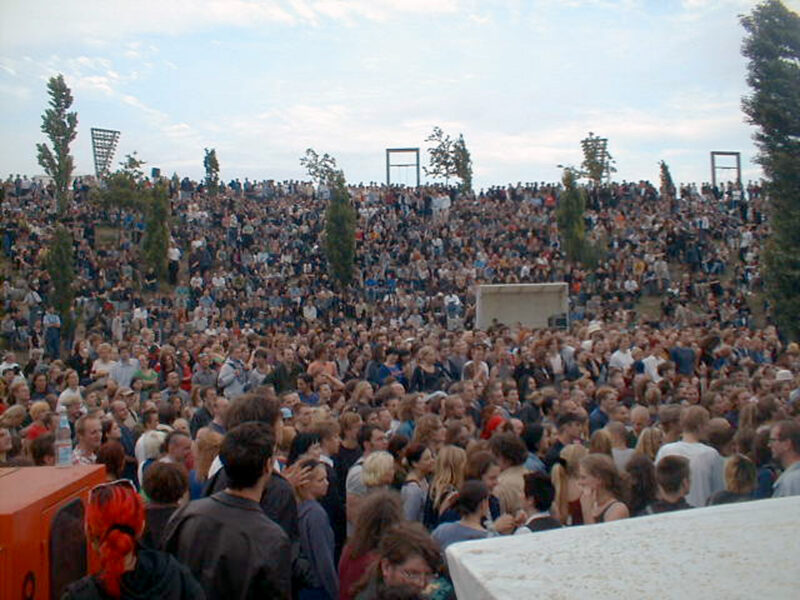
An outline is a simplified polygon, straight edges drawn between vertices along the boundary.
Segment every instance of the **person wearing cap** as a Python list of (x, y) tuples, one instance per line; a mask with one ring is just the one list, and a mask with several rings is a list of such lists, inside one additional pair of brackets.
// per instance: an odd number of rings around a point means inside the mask
[(794, 383), (794, 377), (791, 371), (787, 369), (779, 369), (775, 375), (775, 386), (774, 391), (790, 402), (796, 401), (795, 393), (798, 388)]

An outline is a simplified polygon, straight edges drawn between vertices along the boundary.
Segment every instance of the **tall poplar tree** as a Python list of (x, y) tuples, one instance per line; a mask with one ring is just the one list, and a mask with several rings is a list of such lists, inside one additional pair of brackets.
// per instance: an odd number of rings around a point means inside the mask
[(765, 284), (776, 321), (785, 337), (795, 340), (800, 339), (800, 227), (800, 17), (777, 0), (769, 0), (758, 5), (749, 15), (741, 17), (741, 22), (746, 32), (742, 52), (749, 60), (747, 82), (754, 92), (743, 99), (743, 109), (750, 123), (758, 127), (754, 137), (760, 151), (758, 158), (767, 180), (765, 188), (770, 204), (772, 234), (767, 242), (765, 254)]
[[(62, 219), (67, 211), (69, 196), (69, 186), (74, 168), (74, 161), (69, 151), (69, 146), (76, 137), (77, 113), (68, 111), (73, 103), (72, 95), (64, 80), (62, 74), (49, 78), (47, 87), (50, 98), (48, 107), (42, 115), (41, 131), (46, 134), (52, 146), (52, 150), (46, 143), (36, 144), (38, 162), (54, 182), (58, 215)], [(71, 326), (70, 310), (74, 296), (73, 284), (74, 278), (74, 256), (71, 232), (60, 222), (56, 227), (50, 244), (46, 265), (51, 280), (50, 301), (60, 314), (65, 330)]]
[(557, 221), (563, 250), (568, 260), (574, 262), (583, 261), (586, 251), (585, 228), (584, 216), (585, 206), (585, 193), (583, 189), (578, 187), (576, 181), (577, 177), (574, 169), (566, 168), (562, 178), (564, 189), (559, 198), (556, 213)]
[(355, 232), (357, 217), (356, 210), (352, 203), (343, 171), (337, 168), (336, 161), (333, 157), (326, 153), (321, 156), (310, 147), (300, 162), (311, 178), (317, 182), (320, 190), (324, 190), (329, 195), (326, 210), (324, 249), (328, 260), (329, 270), (335, 282), (341, 287), (346, 287), (352, 282), (356, 254), (355, 243)]
[(50, 98), (49, 104), (50, 108), (46, 109), (42, 116), (41, 131), (46, 134), (52, 145), (52, 149), (45, 143), (37, 144), (38, 163), (44, 168), (46, 174), (53, 178), (59, 215), (63, 215), (67, 211), (69, 186), (74, 168), (74, 161), (69, 151), (69, 146), (75, 138), (77, 133), (77, 112), (68, 112), (73, 102), (72, 95), (64, 80), (63, 76), (60, 74), (49, 79), (47, 87)]
[(214, 196), (218, 193), (219, 187), (219, 164), (215, 149), (204, 148), (204, 153), (205, 184), (209, 194)]

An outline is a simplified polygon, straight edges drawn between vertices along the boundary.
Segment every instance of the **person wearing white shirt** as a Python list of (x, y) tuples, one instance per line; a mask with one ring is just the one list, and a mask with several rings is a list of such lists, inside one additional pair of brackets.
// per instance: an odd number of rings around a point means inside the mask
[(623, 335), (620, 339), (617, 349), (614, 351), (609, 359), (609, 368), (618, 368), (624, 371), (628, 369), (633, 364), (634, 360), (630, 343), (630, 337), (627, 335)]
[(689, 460), (690, 468), (690, 490), (686, 497), (687, 502), (694, 507), (700, 507), (705, 506), (708, 499), (713, 493), (724, 489), (723, 470), (723, 460), (716, 449), (703, 443), (709, 419), (709, 412), (701, 406), (690, 406), (682, 411), (680, 420), (681, 428), (683, 433), (681, 441), (665, 444), (659, 449), (655, 461), (656, 465), (664, 456), (683, 456)]

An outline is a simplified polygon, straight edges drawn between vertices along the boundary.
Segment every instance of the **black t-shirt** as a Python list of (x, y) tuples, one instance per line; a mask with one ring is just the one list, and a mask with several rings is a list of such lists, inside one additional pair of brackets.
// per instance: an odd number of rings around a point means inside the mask
[(334, 463), (334, 467), (338, 483), (340, 498), (346, 498), (346, 480), (348, 471), (362, 455), (363, 451), (358, 445), (353, 449), (346, 448), (344, 445), (341, 445), (338, 453), (333, 457)]
[(553, 465), (557, 462), (561, 452), (565, 446), (560, 440), (556, 440), (550, 448), (546, 454), (543, 461), (549, 473), (552, 469)]

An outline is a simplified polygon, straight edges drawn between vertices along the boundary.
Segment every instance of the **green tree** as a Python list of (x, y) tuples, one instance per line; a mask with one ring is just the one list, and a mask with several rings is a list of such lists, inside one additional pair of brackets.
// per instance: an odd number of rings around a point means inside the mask
[(754, 92), (743, 99), (743, 109), (750, 123), (759, 128), (753, 136), (760, 150), (758, 161), (762, 165), (766, 181), (765, 187), (770, 204), (772, 234), (765, 249), (765, 287), (772, 306), (775, 319), (783, 334), (794, 340), (800, 339), (800, 195), (800, 77), (800, 17), (777, 0), (769, 0), (760, 4), (748, 15), (741, 17), (741, 22), (747, 33), (742, 48), (743, 55), (749, 60), (747, 82)]
[(309, 147), (299, 163), (305, 168), (310, 177), (318, 183), (321, 192), (329, 194), (326, 212), (324, 247), (331, 274), (336, 284), (343, 288), (350, 284), (353, 276), (355, 259), (355, 232), (357, 215), (350, 196), (343, 171), (337, 168), (336, 160), (326, 153), (321, 156)]
[(435, 126), (432, 132), (425, 141), (431, 144), (427, 150), (429, 157), (429, 166), (423, 168), (426, 175), (436, 178), (445, 178), (445, 184), (449, 184), (449, 179), (454, 177), (460, 179), (462, 189), (466, 191), (471, 190), (472, 182), (472, 165), (471, 156), (464, 141), (463, 134), (459, 134), (459, 138), (455, 141), (439, 127)]
[(453, 145), (453, 158), (455, 166), (456, 176), (461, 179), (461, 186), (463, 191), (468, 192), (472, 191), (472, 162), (470, 153), (466, 146), (462, 133), (459, 137)]
[(330, 196), (326, 210), (325, 237), (325, 250), (332, 276), (340, 287), (346, 287), (351, 283), (353, 276), (356, 251), (355, 245), (356, 211), (352, 203), (343, 173), (338, 171), (331, 182)]
[(41, 131), (46, 134), (52, 145), (52, 150), (44, 143), (37, 144), (38, 161), (45, 171), (54, 181), (58, 211), (59, 215), (63, 215), (67, 209), (69, 186), (74, 168), (74, 161), (69, 151), (69, 147), (76, 136), (77, 120), (77, 112), (68, 112), (73, 102), (73, 97), (61, 74), (49, 79), (47, 87), (50, 98), (49, 107), (42, 116)]
[(676, 189), (668, 166), (665, 161), (661, 160), (659, 164), (660, 166), (660, 191), (662, 196), (666, 198), (674, 198), (676, 194)]
[(62, 225), (58, 225), (52, 239), (45, 264), (50, 277), (51, 287), (49, 300), (62, 318), (62, 327), (66, 330), (70, 319), (70, 311), (74, 297), (73, 283), (74, 279), (74, 256), (73, 239), (69, 230)]
[(163, 183), (158, 183), (145, 194), (145, 232), (142, 244), (142, 249), (144, 260), (148, 267), (152, 269), (159, 281), (164, 281), (167, 276), (169, 241), (170, 202), (168, 190)]
[(580, 141), (584, 159), (582, 165), (582, 176), (587, 177), (594, 182), (599, 185), (603, 179), (610, 179), (611, 174), (617, 171), (614, 159), (608, 151), (608, 142), (606, 138), (601, 138), (590, 131), (588, 137)]
[(338, 171), (336, 161), (333, 157), (326, 153), (321, 156), (312, 148), (308, 148), (304, 156), (300, 158), (300, 165), (305, 168), (308, 174), (317, 184), (327, 186), (333, 182)]
[(205, 148), (204, 151), (205, 184), (210, 194), (214, 196), (218, 193), (219, 187), (219, 164), (215, 148), (210, 149)]
[(428, 148), (429, 160), (429, 167), (422, 167), (426, 175), (436, 178), (444, 178), (447, 185), (450, 178), (457, 175), (453, 149), (453, 142), (449, 135), (446, 135), (440, 127), (435, 126), (431, 134), (427, 137), (425, 141), (432, 145)]
[(586, 204), (585, 191), (577, 185), (577, 172), (571, 168), (565, 168), (562, 178), (563, 190), (559, 197), (556, 213), (558, 226), (563, 250), (568, 260), (572, 262), (582, 261), (586, 254), (586, 247), (584, 213)]
[(121, 161), (119, 169), (105, 178), (100, 196), (101, 202), (108, 208), (136, 209), (141, 208), (145, 189), (145, 179), (142, 167), (147, 163), (139, 158), (134, 150), (133, 154), (126, 155), (125, 160)]

